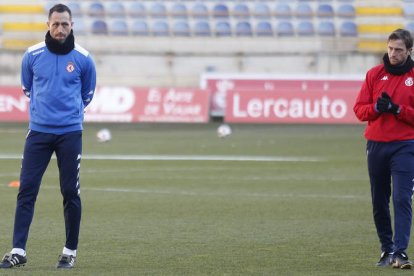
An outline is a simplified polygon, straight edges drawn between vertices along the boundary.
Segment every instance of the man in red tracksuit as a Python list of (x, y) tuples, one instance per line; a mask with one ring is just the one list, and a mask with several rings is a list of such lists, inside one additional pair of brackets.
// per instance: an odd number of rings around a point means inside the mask
[[(387, 266), (391, 265), (395, 268), (412, 269), (412, 263), (408, 258), (406, 251), (409, 243), (412, 218), (412, 202), (414, 177), (414, 62), (410, 56), (413, 45), (413, 39), (409, 31), (402, 29), (397, 29), (388, 36), (388, 49), (383, 58), (383, 64), (374, 67), (367, 72), (366, 77), (355, 103), (354, 111), (359, 120), (368, 122), (365, 132), (365, 136), (367, 140), (367, 153), (368, 169), (370, 181), (374, 220), (377, 232), (381, 245), (382, 255), (376, 266)], [(391, 194), (394, 208), (394, 235), (389, 205)]]

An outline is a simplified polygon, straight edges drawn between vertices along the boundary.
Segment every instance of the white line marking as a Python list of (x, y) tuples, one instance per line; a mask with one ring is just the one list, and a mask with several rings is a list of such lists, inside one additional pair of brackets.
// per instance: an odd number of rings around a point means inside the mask
[[(219, 155), (86, 155), (81, 157), (84, 160), (116, 160), (123, 161), (121, 160), (134, 161), (202, 161), (242, 161), (265, 162), (322, 162), (327, 160), (323, 158), (313, 157), (309, 157), (277, 156), (241, 156)], [(21, 159), (23, 156), (16, 154), (1, 154), (0, 159)]]
[[(110, 193), (126, 193), (133, 194), (131, 193), (146, 194), (164, 195), (179, 196), (211, 196), (216, 197), (220, 196), (229, 197), (251, 197), (274, 198), (323, 198), (330, 199), (353, 200), (355, 199), (360, 200), (369, 200), (369, 196), (355, 195), (346, 195), (324, 194), (305, 194), (283, 193), (248, 193), (238, 192), (236, 193), (232, 191), (228, 192), (200, 192), (194, 191), (172, 190), (146, 189), (117, 188), (94, 188), (82, 187), (81, 191), (101, 192)], [(47, 189), (57, 189), (60, 187), (49, 186), (45, 185), (40, 188)]]

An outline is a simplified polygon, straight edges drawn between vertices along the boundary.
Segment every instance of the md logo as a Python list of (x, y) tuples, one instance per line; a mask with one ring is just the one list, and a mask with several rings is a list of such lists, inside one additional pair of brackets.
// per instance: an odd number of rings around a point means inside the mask
[(94, 97), (91, 104), (87, 108), (88, 112), (105, 114), (106, 113), (122, 113), (129, 112), (135, 104), (135, 94), (133, 90), (127, 87), (101, 87), (95, 91)]

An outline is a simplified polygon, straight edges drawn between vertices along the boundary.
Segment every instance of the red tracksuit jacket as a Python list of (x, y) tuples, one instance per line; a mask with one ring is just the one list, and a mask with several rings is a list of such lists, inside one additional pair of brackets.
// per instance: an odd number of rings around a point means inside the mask
[[(399, 76), (387, 73), (383, 64), (371, 68), (367, 73), (366, 77), (353, 108), (357, 118), (361, 121), (368, 121), (365, 133), (365, 139), (380, 142), (388, 142), (395, 141), (414, 140), (414, 68), (409, 72)], [(387, 92), (392, 99), (392, 101), (400, 106), (400, 112), (397, 116), (390, 113), (379, 114), (375, 109), (375, 105), (382, 92)]]

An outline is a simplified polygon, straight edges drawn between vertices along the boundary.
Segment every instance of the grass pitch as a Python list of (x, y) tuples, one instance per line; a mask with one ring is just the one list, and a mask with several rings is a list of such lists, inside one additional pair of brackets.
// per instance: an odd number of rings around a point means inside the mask
[[(364, 126), (335, 125), (233, 125), (233, 135), (224, 139), (217, 138), (216, 132), (217, 124), (200, 125), (168, 124), (85, 124), (84, 148), (81, 172), (81, 195), (83, 202), (83, 213), (77, 265), (70, 273), (74, 275), (387, 275), (404, 272), (391, 269), (379, 269), (374, 266), (380, 254), (378, 241), (372, 219), (368, 180), (365, 157), (365, 141), (362, 135)], [(63, 273), (54, 268), (64, 243), (63, 207), (59, 187), (56, 160), (52, 160), (44, 176), (27, 245), (28, 263), (25, 267), (1, 272), (0, 274), (54, 275)], [(19, 178), (20, 161), (26, 130), (26, 124), (1, 124), (0, 158), (0, 250), (0, 255), (11, 249), (11, 238), (17, 189), (8, 187), (8, 183)], [(159, 156), (194, 156), (200, 159), (211, 156), (278, 157), (278, 161), (160, 160)], [(95, 160), (90, 156), (153, 156), (153, 160)], [(96, 143), (96, 132), (105, 126), (112, 131), (113, 140), (107, 143)], [(410, 246), (408, 253), (413, 258), (414, 253)]]

